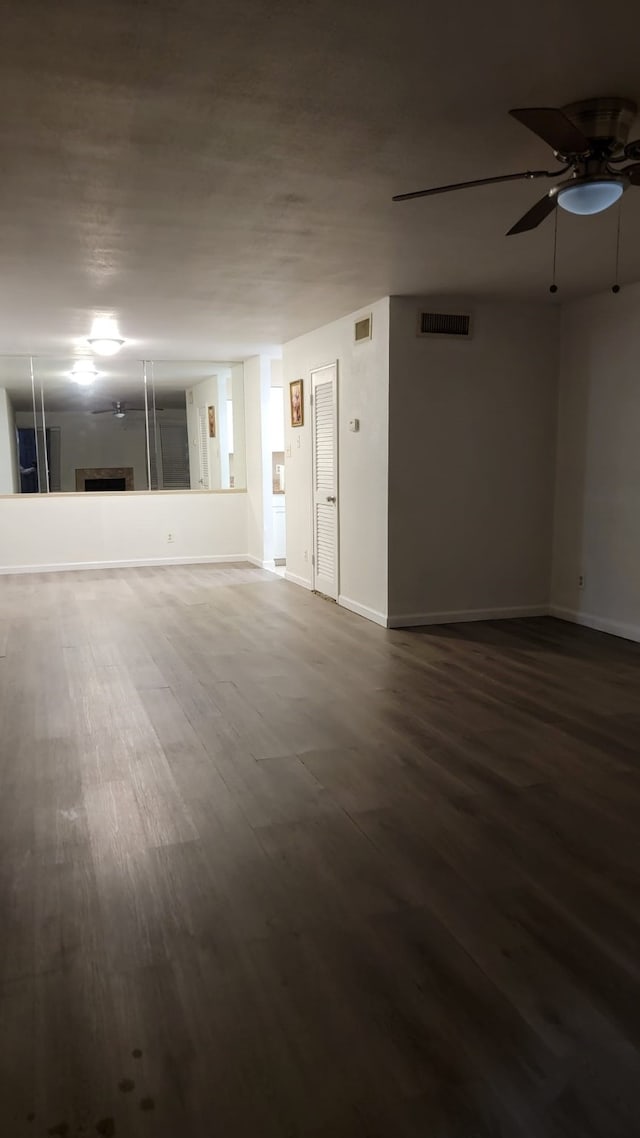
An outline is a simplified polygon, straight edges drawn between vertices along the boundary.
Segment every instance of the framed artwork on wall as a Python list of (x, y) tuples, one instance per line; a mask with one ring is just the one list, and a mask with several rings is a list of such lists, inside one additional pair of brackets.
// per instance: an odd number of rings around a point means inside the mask
[(303, 395), (303, 380), (299, 379), (290, 383), (290, 414), (292, 427), (299, 427), (303, 426), (304, 420)]
[(208, 406), (208, 424), (209, 438), (216, 438), (216, 417), (215, 406)]

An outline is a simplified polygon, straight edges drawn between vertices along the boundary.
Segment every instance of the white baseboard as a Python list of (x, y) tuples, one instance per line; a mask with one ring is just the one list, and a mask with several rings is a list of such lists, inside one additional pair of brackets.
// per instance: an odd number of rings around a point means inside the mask
[(338, 595), (338, 602), (339, 605), (360, 616), (386, 628), (387, 626), (387, 616), (384, 614), (342, 595)]
[(0, 575), (25, 574), (124, 568), (228, 563), (246, 563), (248, 559), (246, 554), (231, 554), (229, 555), (205, 555), (199, 556), (137, 559), (64, 563), (34, 565), (4, 566), (0, 567)]
[(551, 605), (548, 611), (552, 616), (590, 628), (594, 630), (614, 635), (636, 642), (640, 642), (640, 626), (601, 617), (594, 614), (586, 613), (555, 605)]
[(548, 603), (530, 606), (514, 606), (502, 608), (463, 610), (437, 612), (390, 615), (387, 622), (388, 628), (401, 628), (430, 625), (504, 619), (511, 619), (547, 615), (549, 611)]
[(260, 568), (273, 571), (275, 567), (275, 563), (274, 560), (261, 560), (251, 555), (246, 555), (244, 560)]
[(287, 581), (311, 591), (313, 588), (312, 582), (298, 575), (285, 570), (284, 576)]

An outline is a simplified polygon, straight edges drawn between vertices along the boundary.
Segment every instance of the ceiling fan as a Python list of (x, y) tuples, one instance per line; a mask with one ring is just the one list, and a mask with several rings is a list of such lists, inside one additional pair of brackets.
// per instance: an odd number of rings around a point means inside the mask
[(509, 110), (509, 114), (553, 148), (555, 158), (562, 164), (558, 170), (533, 170), (457, 183), (393, 196), (393, 202), (443, 193), (455, 190), (516, 180), (546, 178), (554, 179), (555, 183), (544, 196), (512, 226), (506, 235), (513, 235), (534, 229), (554, 211), (557, 205), (574, 214), (590, 215), (601, 212), (616, 202), (629, 186), (640, 186), (640, 140), (627, 142), (629, 131), (637, 112), (636, 104), (628, 99), (610, 97), (590, 99), (568, 105), (561, 109), (542, 107)]
[[(121, 419), (125, 417), (128, 412), (141, 412), (145, 410), (145, 407), (130, 406), (124, 401), (113, 401), (111, 408), (90, 411), (92, 415), (98, 415), (111, 414), (113, 417)], [(157, 412), (164, 409), (156, 407)]]

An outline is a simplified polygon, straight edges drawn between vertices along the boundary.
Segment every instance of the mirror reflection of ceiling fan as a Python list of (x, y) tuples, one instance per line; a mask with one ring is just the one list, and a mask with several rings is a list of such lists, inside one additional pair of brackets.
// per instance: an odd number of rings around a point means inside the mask
[[(127, 413), (132, 412), (144, 412), (146, 407), (140, 406), (131, 406), (125, 401), (116, 400), (112, 402), (111, 408), (94, 410), (90, 414), (97, 415), (102, 415), (109, 414), (116, 418), (121, 419), (125, 418)], [(161, 411), (165, 409), (156, 406), (154, 411)]]
[(534, 229), (559, 206), (572, 213), (587, 215), (600, 213), (616, 202), (629, 187), (640, 186), (640, 140), (628, 142), (628, 134), (637, 112), (636, 105), (628, 99), (611, 97), (590, 99), (558, 109), (546, 107), (515, 109), (508, 113), (549, 145), (561, 167), (555, 171), (535, 170), (479, 179), (396, 195), (393, 200), (398, 201), (502, 182), (548, 178), (555, 182), (545, 195), (537, 202), (512, 226), (507, 235), (517, 234)]

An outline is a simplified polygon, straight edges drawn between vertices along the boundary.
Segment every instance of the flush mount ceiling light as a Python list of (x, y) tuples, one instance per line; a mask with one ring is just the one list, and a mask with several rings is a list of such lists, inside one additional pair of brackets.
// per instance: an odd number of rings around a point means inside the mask
[(566, 211), (578, 215), (594, 215), (607, 209), (617, 201), (622, 195), (629, 181), (623, 177), (605, 177), (592, 179), (576, 179), (570, 184), (559, 189), (557, 195), (557, 204)]
[(125, 342), (120, 335), (116, 319), (112, 317), (101, 316), (94, 319), (90, 335), (87, 340), (93, 351), (102, 356), (111, 356), (116, 354), (121, 348)]
[(91, 359), (80, 359), (75, 361), (72, 369), (69, 374), (71, 379), (77, 384), (85, 386), (90, 386), (100, 374), (96, 369)]

